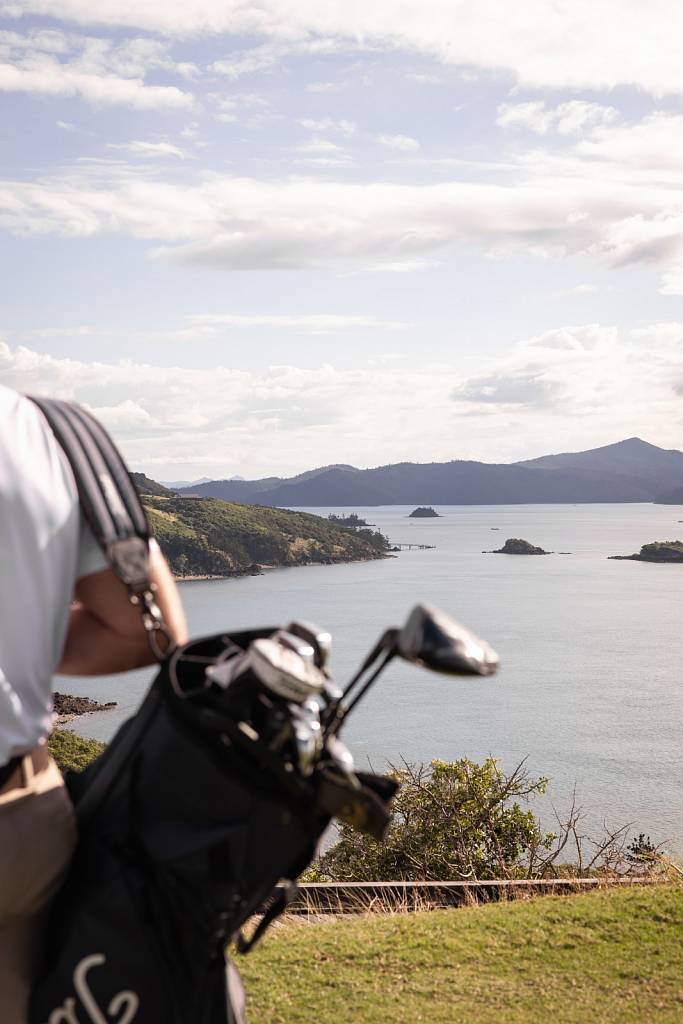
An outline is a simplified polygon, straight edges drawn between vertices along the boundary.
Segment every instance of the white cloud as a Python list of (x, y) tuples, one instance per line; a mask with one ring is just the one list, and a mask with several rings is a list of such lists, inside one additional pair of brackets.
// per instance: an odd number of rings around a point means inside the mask
[(257, 127), (273, 118), (268, 101), (257, 93), (239, 93), (235, 92), (228, 95), (220, 93), (211, 93), (206, 97), (214, 106), (217, 111), (214, 115), (216, 120), (226, 123), (233, 123), (241, 121), (248, 127)]
[(652, 113), (638, 122), (604, 126), (595, 131), (590, 138), (582, 141), (577, 147), (578, 155), (587, 159), (603, 161), (617, 165), (623, 170), (645, 171), (652, 175), (662, 175), (668, 172), (683, 173), (683, 114), (672, 114), (660, 111)]
[(340, 47), (340, 43), (333, 38), (307, 38), (303, 35), (299, 38), (294, 34), (284, 42), (267, 42), (253, 48), (233, 53), (226, 58), (214, 61), (208, 69), (215, 74), (223, 75), (234, 80), (243, 76), (278, 67), (288, 56), (305, 54), (321, 56), (336, 52)]
[(526, 128), (539, 134), (546, 134), (552, 122), (552, 117), (545, 107), (544, 101), (530, 101), (525, 103), (509, 104), (501, 104), (498, 108), (497, 124), (503, 127), (512, 125)]
[(562, 381), (554, 380), (544, 369), (533, 367), (524, 367), (517, 370), (491, 374), (469, 380), (452, 392), (454, 400), (477, 403), (501, 405), (544, 406), (552, 405), (565, 398), (566, 389)]
[(310, 157), (300, 158), (294, 161), (295, 164), (303, 164), (329, 168), (336, 167), (338, 168), (350, 166), (353, 162), (349, 156), (345, 155), (341, 155), (336, 157)]
[(160, 425), (142, 406), (139, 402), (127, 399), (113, 406), (99, 406), (94, 408), (90, 407), (90, 411), (99, 419), (108, 430), (119, 433), (126, 433), (141, 428), (155, 427), (158, 429)]
[(612, 327), (604, 327), (595, 323), (587, 325), (555, 328), (519, 343), (517, 350), (524, 355), (530, 350), (545, 350), (549, 352), (600, 352), (606, 354), (612, 352), (618, 344), (618, 331)]
[(297, 147), (300, 152), (311, 153), (339, 153), (343, 150), (340, 146), (328, 140), (319, 138), (315, 138), (301, 144)]
[(420, 149), (420, 143), (414, 138), (401, 134), (381, 134), (377, 137), (377, 141), (384, 146), (406, 152), (412, 152)]
[[(398, 184), (380, 181), (350, 182), (293, 177), (259, 180), (214, 172), (180, 184), (165, 179), (161, 171), (103, 162), (78, 167), (36, 181), (0, 181), (0, 229), (16, 234), (56, 233), (85, 236), (106, 232), (128, 234), (151, 243), (150, 256), (227, 269), (259, 269), (328, 267), (346, 271), (382, 266), (424, 265), (424, 261), (442, 260), (470, 245), (498, 259), (521, 253), (548, 260), (580, 256), (605, 267), (648, 262), (667, 272), (683, 264), (683, 211), (680, 204), (680, 172), (683, 168), (683, 117), (659, 114), (626, 127), (619, 124), (603, 125), (590, 137), (557, 154), (539, 150), (523, 152), (506, 165), (493, 165), (503, 173), (495, 182), (454, 180), (430, 184)], [(313, 139), (303, 144), (300, 157), (321, 167), (349, 166), (348, 156), (330, 139)], [(667, 166), (663, 164), (664, 139), (668, 139)], [(623, 153), (623, 162), (610, 158), (612, 153)]]
[(340, 87), (339, 83), (330, 81), (326, 82), (323, 81), (319, 82), (314, 82), (308, 83), (305, 87), (306, 91), (312, 93), (332, 93), (338, 91)]
[(307, 130), (315, 133), (334, 132), (338, 133), (346, 138), (350, 138), (355, 133), (356, 127), (354, 122), (344, 119), (335, 119), (328, 117), (320, 119), (312, 119), (308, 118), (300, 120), (300, 124)]
[(579, 100), (573, 100), (559, 105), (553, 112), (557, 133), (564, 135), (578, 134), (585, 131), (590, 132), (605, 125), (611, 124), (619, 119), (618, 111), (614, 107), (601, 105)]
[(413, 421), (417, 435), (424, 430), (420, 411), (436, 400), (446, 420), (453, 415), (447, 392), (454, 379), (428, 369), (410, 372), (385, 366), (339, 371), (327, 364), (311, 369), (275, 365), (255, 374), (219, 366), (204, 370), (154, 366), (142, 363), (89, 363), (53, 357), (0, 343), (0, 379), (3, 383), (35, 393), (47, 393), (83, 402), (105, 419), (133, 465), (176, 464), (223, 465), (227, 456), (239, 459), (234, 471), (252, 476), (270, 472), (275, 465), (282, 471), (310, 468), (314, 464), (341, 460), (343, 450), (366, 462), (382, 462), (388, 431), (401, 438), (403, 450), (411, 448), (404, 424)]
[(147, 72), (159, 68), (186, 75), (189, 65), (176, 65), (169, 56), (166, 45), (156, 40), (134, 38), (115, 43), (111, 40), (67, 34), (58, 30), (34, 30), (23, 35), (16, 33), (0, 33), (0, 92), (24, 92), (52, 96), (76, 96), (98, 106), (127, 106), (141, 110), (164, 108), (189, 108), (194, 104), (192, 95), (172, 85), (149, 85), (144, 81)]
[(404, 75), (406, 79), (420, 85), (427, 85), (440, 84), (442, 80), (438, 75), (431, 73), (408, 72)]
[(45, 60), (41, 67), (29, 70), (6, 64), (0, 65), (0, 92), (24, 92), (48, 95), (78, 96), (96, 105), (109, 106), (127, 106), (142, 110), (162, 108), (187, 108), (192, 106), (192, 97), (173, 86), (149, 86), (139, 79), (126, 79), (108, 75), (84, 74), (54, 62)]
[(661, 285), (658, 290), (660, 294), (679, 296), (683, 295), (683, 266), (678, 266), (663, 274)]
[(175, 145), (165, 142), (132, 141), (129, 143), (108, 143), (106, 148), (124, 150), (133, 154), (145, 157), (176, 157), (182, 159), (187, 158), (187, 153)]
[(587, 295), (596, 293), (598, 289), (595, 285), (588, 283), (580, 283), (573, 287), (565, 290), (564, 294), (571, 295)]
[(210, 65), (209, 70), (215, 74), (219, 74), (235, 80), (245, 75), (250, 74), (270, 68), (278, 63), (287, 54), (287, 49), (277, 45), (265, 44), (254, 49), (235, 54), (230, 57), (216, 61)]
[(630, 4), (626, 12), (620, 0), (558, 4), (542, 0), (526, 0), (512, 12), (505, 0), (482, 0), (477, 5), (461, 0), (416, 0), (398, 5), (390, 0), (376, 0), (371, 4), (350, 5), (344, 0), (297, 0), (265, 0), (257, 5), (244, 4), (241, 0), (188, 0), (182, 4), (156, 0), (139, 0), (134, 4), (123, 4), (115, 0), (13, 0), (12, 13), (41, 14), (85, 24), (106, 24), (178, 36), (233, 34), (254, 36), (277, 42), (283, 49), (318, 43), (422, 53), (452, 66), (509, 73), (521, 85), (536, 87), (608, 89), (629, 84), (658, 95), (682, 92), (679, 40), (683, 34), (683, 10), (677, 0), (662, 0), (654, 8), (647, 4)]
[(557, 328), (517, 344), (506, 358), (491, 361), (486, 369), (455, 386), (451, 397), (468, 417), (468, 426), (476, 424), (478, 415), (494, 411), (492, 419), (500, 434), (504, 421), (526, 438), (525, 444), (536, 454), (554, 450), (566, 450), (566, 427), (571, 417), (572, 448), (592, 447), (636, 434), (663, 446), (677, 446), (676, 433), (683, 424), (683, 409), (678, 390), (683, 382), (683, 324), (655, 324), (637, 331), (619, 332), (616, 328), (595, 324)]
[(561, 135), (571, 135), (594, 131), (602, 126), (611, 124), (619, 119), (617, 109), (581, 100), (573, 100), (558, 105), (554, 108), (547, 108), (544, 101), (535, 101), (513, 104), (501, 104), (498, 108), (497, 124), (504, 127), (511, 126), (522, 127), (538, 134), (545, 134), (552, 130)]
[(380, 263), (364, 268), (359, 272), (378, 273), (412, 273), (420, 271), (432, 269), (440, 265), (439, 261), (433, 260), (403, 260), (403, 261)]
[(516, 344), (506, 359), (485, 361), (464, 380), (457, 363), (430, 364), (426, 359), (373, 361), (340, 371), (327, 363), (310, 369), (275, 365), (253, 373), (218, 365), (205, 369), (152, 365), (143, 362), (95, 363), (59, 358), (0, 342), (0, 381), (19, 390), (56, 395), (85, 403), (107, 422), (131, 462), (154, 474), (154, 466), (191, 465), (195, 476), (219, 472), (230, 452), (232, 471), (251, 477), (277, 472), (288, 473), (331, 462), (349, 462), (362, 466), (406, 460), (469, 458), (507, 461), (567, 448), (567, 422), (571, 416), (573, 448), (591, 447), (637, 434), (664, 446), (678, 447), (683, 423), (683, 323), (654, 324), (629, 332), (598, 324), (558, 327)]
[(375, 316), (361, 315), (335, 314), (196, 314), (188, 317), (190, 325), (212, 329), (254, 327), (297, 328), (312, 331), (323, 331), (358, 328), (393, 329), (408, 326), (402, 322), (384, 320)]

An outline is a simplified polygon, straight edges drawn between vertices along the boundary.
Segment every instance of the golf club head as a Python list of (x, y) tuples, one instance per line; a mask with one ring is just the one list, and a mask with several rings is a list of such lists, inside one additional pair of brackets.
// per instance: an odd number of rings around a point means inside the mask
[(422, 604), (414, 607), (405, 625), (398, 633), (396, 644), (398, 654), (404, 659), (441, 673), (463, 675), (489, 675), (495, 672), (499, 665), (498, 655), (489, 645), (442, 611), (431, 606)]
[(316, 650), (309, 640), (302, 637), (287, 630), (281, 629), (276, 632), (272, 635), (271, 639), (294, 651), (307, 662), (312, 665), (316, 665)]
[(332, 638), (330, 632), (313, 623), (297, 620), (290, 623), (286, 628), (287, 632), (302, 639), (313, 647), (315, 663), (318, 668), (325, 669), (329, 661), (331, 650)]
[(247, 655), (249, 667), (262, 684), (285, 700), (300, 703), (322, 693), (325, 683), (325, 677), (321, 670), (303, 658), (288, 646), (269, 638), (260, 638), (253, 641), (248, 648)]

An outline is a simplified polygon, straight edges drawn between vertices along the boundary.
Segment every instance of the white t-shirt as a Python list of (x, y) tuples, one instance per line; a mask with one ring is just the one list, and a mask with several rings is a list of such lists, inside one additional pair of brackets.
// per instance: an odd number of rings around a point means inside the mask
[(76, 486), (68, 461), (39, 410), (33, 403), (0, 384), (0, 767), (17, 754), (25, 752), (46, 739), (52, 723), (51, 681), (63, 649), (75, 580), (103, 568), (108, 564), (80, 513)]

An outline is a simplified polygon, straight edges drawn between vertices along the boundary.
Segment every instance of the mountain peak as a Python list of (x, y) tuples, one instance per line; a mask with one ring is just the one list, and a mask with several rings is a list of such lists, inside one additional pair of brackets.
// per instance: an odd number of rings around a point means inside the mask
[(663, 450), (637, 436), (634, 436), (604, 447), (607, 448), (637, 448), (645, 450), (650, 450), (654, 449), (659, 450)]

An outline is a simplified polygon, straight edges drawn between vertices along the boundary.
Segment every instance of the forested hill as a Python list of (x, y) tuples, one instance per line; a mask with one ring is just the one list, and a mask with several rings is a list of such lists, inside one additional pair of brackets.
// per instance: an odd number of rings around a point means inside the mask
[(221, 576), (240, 575), (250, 571), (255, 565), (290, 566), (309, 564), (324, 564), (380, 558), (388, 547), (382, 534), (368, 530), (350, 530), (330, 523), (327, 519), (306, 513), (227, 502), (218, 499), (179, 497), (168, 492), (162, 495), (148, 493), (141, 496), (154, 533), (176, 576)]
[(345, 465), (329, 466), (287, 479), (274, 477), (251, 481), (217, 480), (191, 487), (182, 492), (272, 506), (295, 507), (353, 507), (388, 504), (420, 505), (615, 502), (652, 502), (663, 492), (683, 484), (683, 453), (675, 450), (664, 450), (635, 437), (589, 451), (546, 456), (525, 462), (496, 464), (460, 460), (428, 464), (402, 463), (361, 470)]
[(165, 486), (150, 478), (143, 473), (131, 472), (131, 476), (138, 492), (142, 496), (150, 495), (165, 496), (169, 496), (176, 493)]

